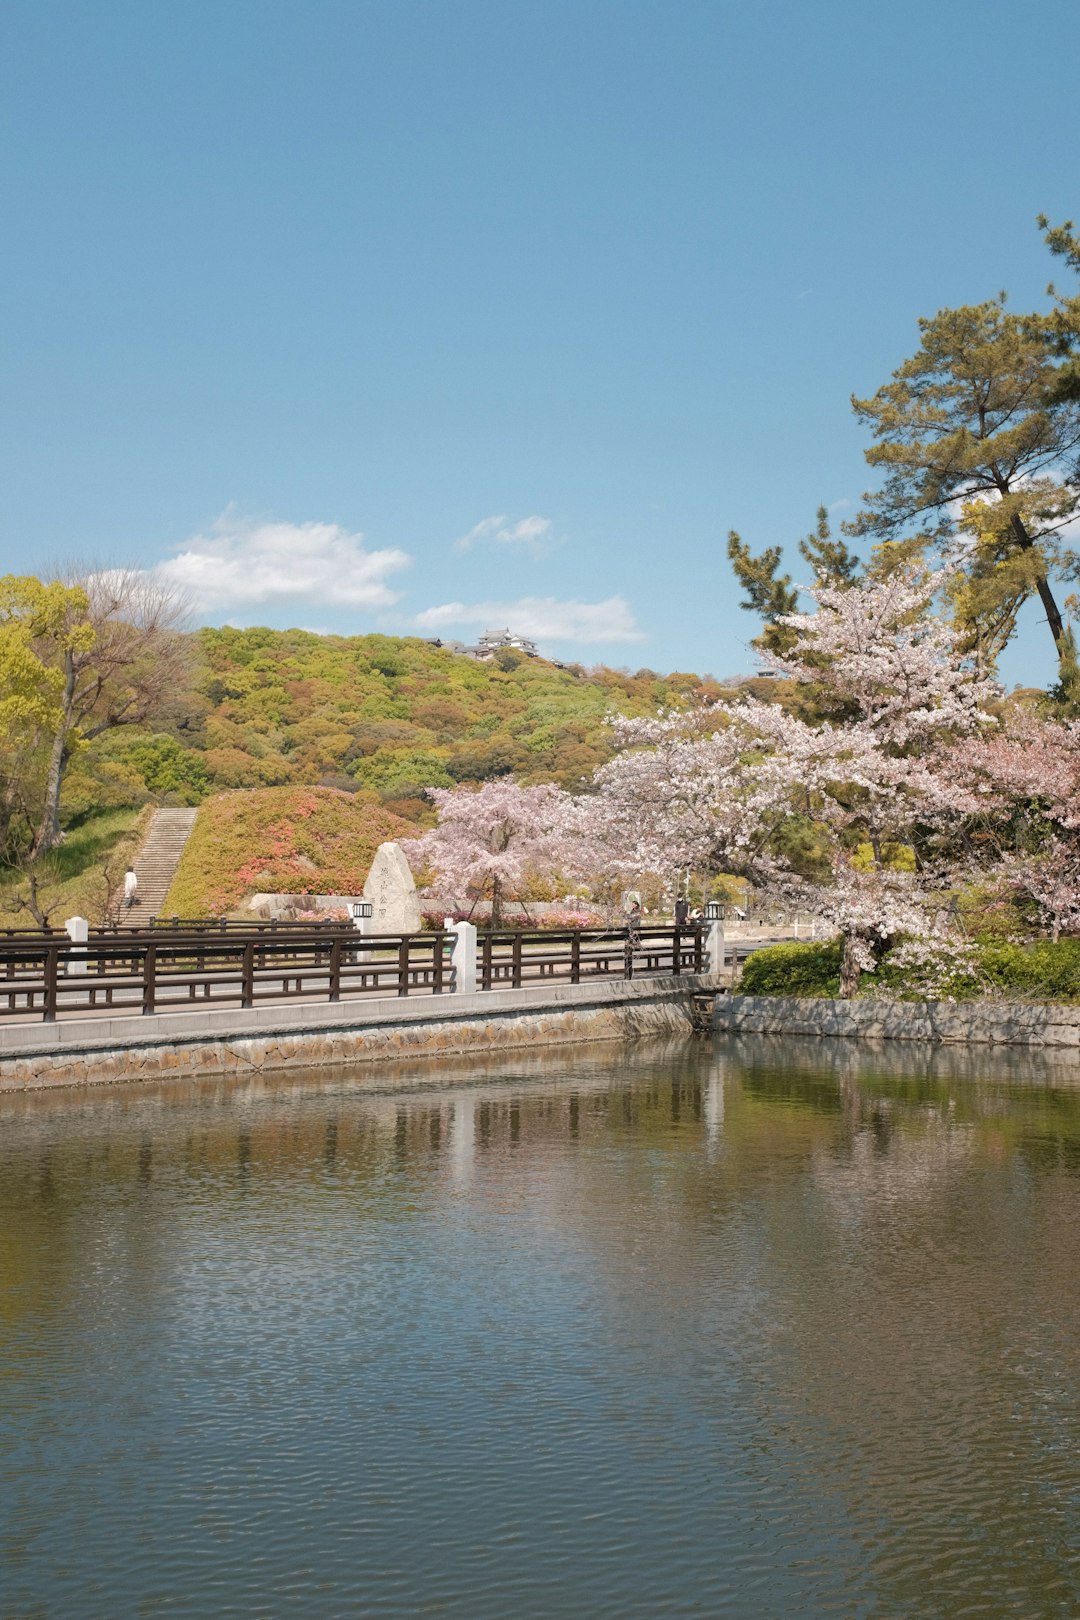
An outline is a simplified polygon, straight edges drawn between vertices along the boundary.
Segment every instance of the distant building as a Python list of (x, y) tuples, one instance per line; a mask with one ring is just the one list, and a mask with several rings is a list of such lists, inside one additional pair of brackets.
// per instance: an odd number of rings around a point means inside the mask
[(490, 659), (500, 650), (511, 648), (521, 652), (530, 657), (539, 657), (537, 645), (528, 638), (511, 633), (508, 627), (501, 631), (489, 630), (479, 637), (475, 647), (465, 649), (478, 659)]
[(723, 688), (740, 688), (755, 680), (768, 679), (780, 679), (779, 672), (769, 669), (755, 671), (751, 674), (740, 674), (728, 676), (717, 680), (717, 684)]
[(512, 633), (508, 627), (501, 630), (490, 630), (481, 635), (474, 646), (467, 646), (458, 641), (429, 638), (431, 644), (480, 661), (491, 661), (500, 650), (513, 649), (528, 657), (535, 658), (540, 656), (537, 645), (531, 639)]

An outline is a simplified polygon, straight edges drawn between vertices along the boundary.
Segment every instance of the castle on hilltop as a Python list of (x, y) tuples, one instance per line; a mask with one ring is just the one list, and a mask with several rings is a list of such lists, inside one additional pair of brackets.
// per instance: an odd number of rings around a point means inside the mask
[(536, 643), (528, 638), (512, 633), (507, 627), (500, 631), (489, 630), (479, 637), (475, 645), (468, 646), (458, 641), (435, 638), (428, 638), (431, 645), (445, 648), (453, 652), (481, 661), (491, 661), (501, 650), (512, 649), (532, 658), (540, 656)]

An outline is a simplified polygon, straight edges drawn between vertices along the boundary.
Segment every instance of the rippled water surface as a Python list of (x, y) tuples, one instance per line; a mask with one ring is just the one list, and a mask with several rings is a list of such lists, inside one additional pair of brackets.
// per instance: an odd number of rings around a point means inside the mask
[(657, 1616), (1066, 1616), (1080, 1611), (1080, 1068), (1033, 1059), (760, 1041), (592, 1049), (412, 1071), (407, 1090), (373, 1095), (371, 1073), (0, 1098), (0, 1614), (7, 1616)]

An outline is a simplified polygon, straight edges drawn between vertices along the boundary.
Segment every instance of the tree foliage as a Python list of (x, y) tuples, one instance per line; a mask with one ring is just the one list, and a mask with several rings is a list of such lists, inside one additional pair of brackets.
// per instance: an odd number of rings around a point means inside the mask
[(483, 897), (490, 899), (492, 926), (499, 927), (504, 900), (524, 898), (527, 881), (567, 868), (571, 852), (566, 832), (567, 796), (553, 783), (522, 786), (509, 777), (475, 787), (432, 791), (438, 815), (438, 825), (404, 847), (416, 863), (435, 870), (440, 897), (475, 903)]
[(0, 671), (3, 675), (0, 725), (5, 801), (4, 841), (9, 854), (28, 844), (31, 858), (43, 856), (61, 842), (61, 802), (66, 772), (73, 757), (91, 741), (119, 728), (143, 725), (189, 677), (190, 649), (176, 629), (182, 610), (174, 597), (135, 571), (86, 574), (82, 579), (44, 583), (32, 577), (9, 577), (0, 584)]
[(822, 505), (817, 509), (816, 529), (799, 543), (799, 552), (813, 570), (813, 583), (818, 586), (833, 586), (844, 587), (853, 584), (859, 575), (860, 559), (851, 550), (844, 539), (833, 534), (826, 506)]
[(88, 601), (85, 591), (56, 581), (46, 584), (32, 577), (7, 576), (0, 580), (0, 852), (10, 861), (33, 843), (42, 808), (48, 748), (64, 718), (64, 678), (61, 660), (70, 653), (76, 655), (92, 643), (93, 633), (86, 620)]
[[(945, 941), (939, 896), (954, 859), (957, 810), (953, 774), (942, 769), (951, 741), (979, 730), (995, 689), (975, 673), (949, 626), (928, 611), (941, 581), (924, 569), (910, 568), (881, 578), (815, 589), (816, 613), (786, 615), (780, 625), (790, 638), (788, 651), (768, 656), (773, 669), (816, 690), (815, 719), (808, 720), (745, 694), (725, 697), (711, 709), (622, 722), (617, 729), (622, 752), (599, 772), (591, 813), (631, 864), (649, 871), (686, 867), (743, 874), (764, 893), (812, 910), (835, 926), (843, 941), (841, 983), (849, 995), (896, 938)], [(808, 829), (818, 838), (810, 862), (801, 858)]]
[(885, 476), (880, 488), (868, 494), (849, 531), (878, 542), (878, 568), (889, 565), (891, 548), (901, 545), (905, 558), (935, 546), (964, 564), (964, 577), (954, 582), (953, 603), (968, 645), (987, 670), (1013, 630), (1019, 608), (1030, 595), (1038, 594), (1059, 655), (1064, 651), (1067, 628), (1052, 581), (1075, 578), (1080, 561), (1063, 534), (1080, 510), (1077, 457), (1080, 452), (1080, 398), (1062, 383), (1080, 332), (1072, 331), (1061, 309), (1051, 316), (1012, 313), (1002, 294), (983, 303), (946, 310), (919, 321), (920, 347), (873, 396), (853, 399), (854, 410), (874, 438), (866, 459)]
[(790, 574), (779, 574), (782, 555), (781, 546), (767, 547), (755, 555), (735, 529), (728, 533), (727, 554), (733, 570), (747, 598), (739, 604), (744, 610), (756, 613), (765, 621), (763, 631), (754, 640), (754, 645), (767, 650), (779, 650), (785, 640), (778, 622), (786, 615), (794, 611), (798, 602), (798, 590), (793, 586)]

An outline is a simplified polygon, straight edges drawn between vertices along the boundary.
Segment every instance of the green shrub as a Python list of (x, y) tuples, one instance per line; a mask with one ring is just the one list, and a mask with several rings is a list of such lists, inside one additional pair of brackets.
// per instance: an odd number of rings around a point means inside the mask
[(753, 953), (745, 963), (739, 984), (739, 992), (748, 995), (775, 995), (837, 997), (839, 993), (841, 948), (839, 940), (826, 943), (791, 943), (767, 947)]
[(980, 946), (979, 957), (984, 974), (992, 986), (1003, 993), (1019, 993), (1032, 998), (1060, 1001), (1080, 1001), (1080, 940), (1068, 939), (1055, 942), (1044, 941), (1024, 946), (1006, 943)]
[[(891, 999), (976, 999), (987, 994), (1047, 1001), (1080, 1002), (1080, 939), (1044, 941), (1028, 945), (982, 942), (976, 945), (977, 974), (959, 970), (938, 987), (927, 989), (929, 981), (917, 968), (892, 966), (887, 955), (875, 973), (862, 975), (859, 994), (867, 1000), (882, 994)], [(748, 957), (739, 985), (740, 994), (837, 997), (839, 993), (840, 942), (824, 944), (783, 944), (763, 949)]]

